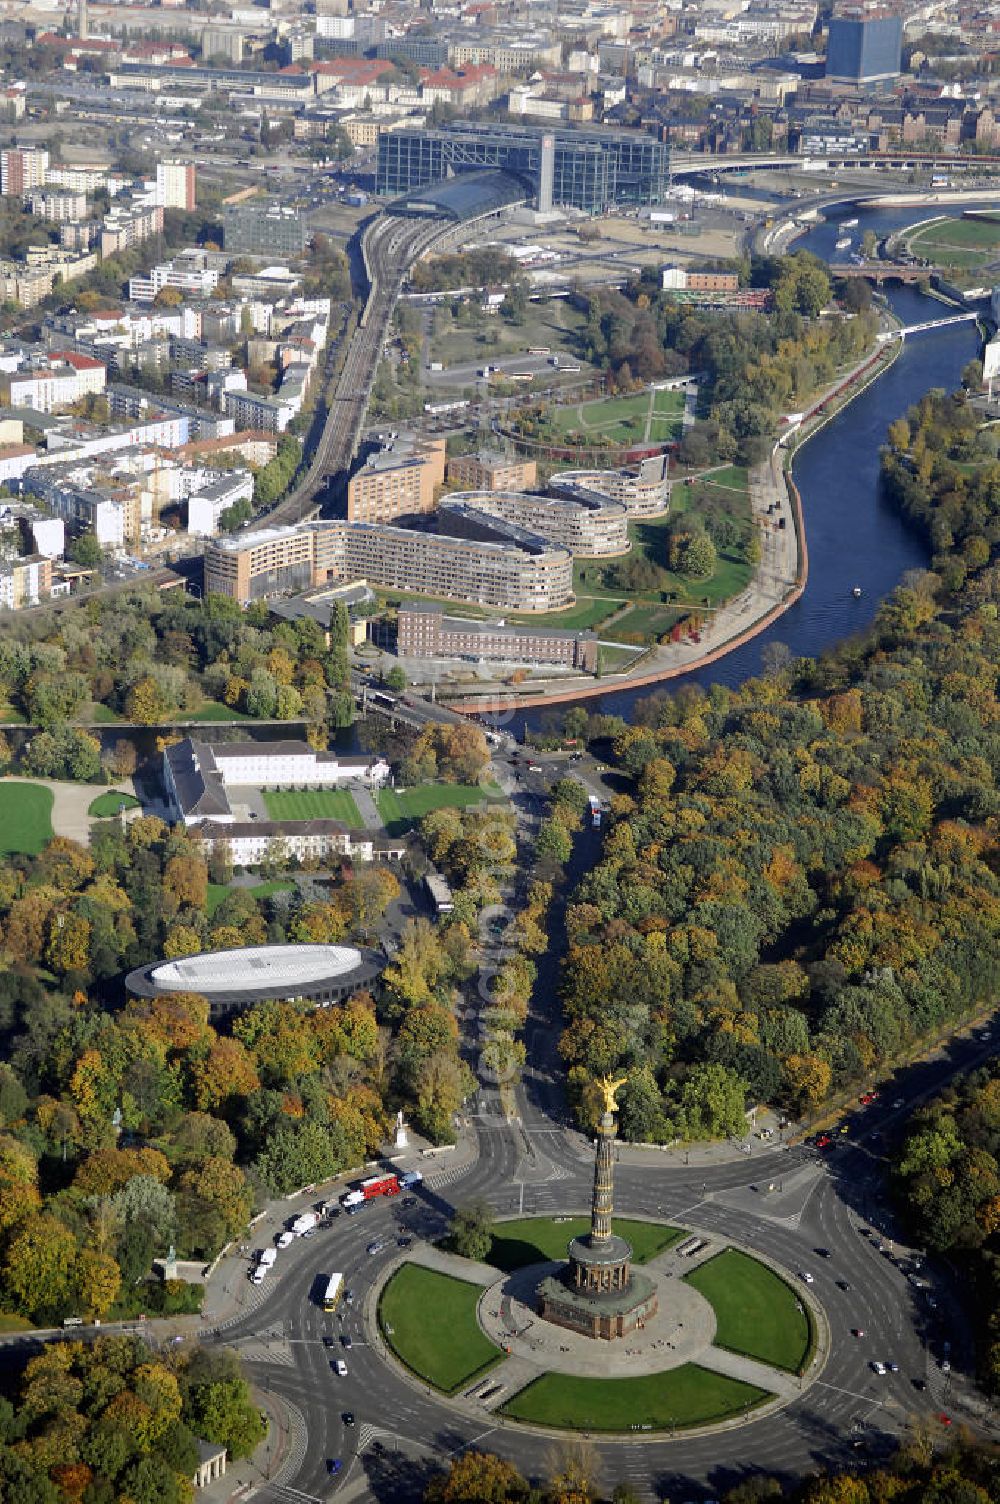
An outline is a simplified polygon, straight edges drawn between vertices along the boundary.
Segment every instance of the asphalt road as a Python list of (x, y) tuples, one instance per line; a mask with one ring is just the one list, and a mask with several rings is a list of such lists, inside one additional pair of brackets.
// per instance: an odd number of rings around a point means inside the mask
[[(725, 1433), (701, 1437), (599, 1440), (603, 1487), (626, 1481), (646, 1495), (686, 1499), (714, 1497), (751, 1470), (791, 1479), (822, 1466), (875, 1460), (917, 1416), (970, 1420), (972, 1346), (961, 1302), (933, 1262), (919, 1271), (928, 1289), (913, 1287), (887, 1206), (881, 1152), (914, 1103), (994, 1052), (995, 1041), (967, 1035), (884, 1085), (875, 1103), (854, 1112), (832, 1150), (752, 1144), (751, 1153), (703, 1168), (684, 1167), (674, 1155), (665, 1163), (634, 1163), (625, 1149), (616, 1174), (616, 1210), (659, 1215), (763, 1252), (794, 1273), (812, 1273), (812, 1291), (830, 1323), (830, 1354), (819, 1379), (785, 1410)], [(558, 1030), (553, 1016), (534, 1016), (526, 1032), (529, 1066), (519, 1093), (520, 1125), (504, 1121), (495, 1089), (482, 1087), (473, 1114), (479, 1156), (464, 1175), (417, 1188), (415, 1207), (379, 1201), (282, 1253), (277, 1275), (254, 1292), (255, 1308), (219, 1334), (238, 1345), (256, 1381), (293, 1403), (309, 1436), (298, 1467), (263, 1494), (293, 1504), (335, 1497), (418, 1500), (432, 1465), (472, 1444), (511, 1457), (531, 1477), (550, 1472), (553, 1440), (506, 1424), (494, 1413), (466, 1414), (400, 1373), (367, 1344), (361, 1312), (364, 1294), (385, 1262), (397, 1255), (396, 1236), (433, 1237), (443, 1229), (454, 1206), (483, 1197), (504, 1214), (586, 1211), (594, 1164), (590, 1145), (567, 1125), (554, 1054)], [(594, 761), (540, 758), (534, 773), (505, 759), (504, 779), (518, 773), (515, 801), (524, 837), (540, 816), (539, 794), (553, 777), (571, 772), (606, 798), (613, 784)], [(326, 1274), (340, 1269), (356, 1299), (331, 1317), (316, 1304)], [(469, 1058), (476, 1056), (476, 1008), (466, 1009)], [(879, 1378), (869, 1365), (875, 1360), (897, 1363), (898, 1371)], [(345, 1357), (349, 1375), (338, 1379), (330, 1368), (333, 1356)], [(323, 1346), (346, 1332), (352, 1339), (350, 1352)], [(335, 1480), (327, 1474), (327, 1458), (341, 1458), (343, 1470)], [(585, 865), (595, 857), (596, 832), (578, 859)], [(954, 1373), (939, 1369), (947, 1339)], [(375, 1257), (365, 1252), (373, 1238), (387, 1244)]]

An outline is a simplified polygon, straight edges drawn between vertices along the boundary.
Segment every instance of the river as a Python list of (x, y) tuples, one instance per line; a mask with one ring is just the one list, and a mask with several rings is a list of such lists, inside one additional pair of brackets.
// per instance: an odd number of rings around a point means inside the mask
[[(707, 668), (671, 680), (662, 687), (672, 691), (684, 683), (736, 685), (760, 672), (765, 644), (784, 643), (794, 656), (816, 656), (846, 637), (869, 626), (881, 600), (893, 590), (907, 570), (926, 566), (929, 555), (923, 539), (881, 498), (879, 490), (879, 452), (889, 425), (934, 386), (954, 390), (965, 365), (978, 354), (979, 340), (974, 323), (913, 335), (890, 368), (804, 445), (794, 459), (793, 476), (801, 494), (809, 554), (809, 579), (801, 600), (758, 637)], [(909, 287), (890, 286), (887, 301), (905, 324), (945, 315), (945, 306)], [(856, 244), (866, 227), (882, 236), (938, 212), (935, 207), (917, 209), (858, 211), (859, 227), (852, 231)], [(630, 719), (635, 701), (658, 691), (655, 686), (616, 691), (580, 702), (591, 712), (615, 713)], [(794, 249), (807, 249), (828, 260), (834, 253), (837, 224), (825, 221), (795, 243)], [(513, 727), (538, 726), (567, 707), (540, 708), (518, 715)], [(863, 590), (859, 600), (852, 596), (855, 585)]]

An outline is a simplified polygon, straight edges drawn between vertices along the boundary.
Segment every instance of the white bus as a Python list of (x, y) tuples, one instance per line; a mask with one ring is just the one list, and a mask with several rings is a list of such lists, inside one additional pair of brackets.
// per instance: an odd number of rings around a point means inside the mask
[(334, 1312), (339, 1304), (342, 1295), (344, 1278), (342, 1273), (333, 1273), (329, 1278), (323, 1297), (323, 1307), (325, 1312)]

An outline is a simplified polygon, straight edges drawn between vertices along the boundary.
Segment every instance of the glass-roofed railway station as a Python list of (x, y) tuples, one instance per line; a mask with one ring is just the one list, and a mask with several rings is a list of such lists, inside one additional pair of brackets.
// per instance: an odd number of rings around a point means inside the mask
[(513, 174), (499, 170), (466, 172), (405, 194), (390, 206), (392, 213), (411, 216), (446, 217), (463, 224), (492, 214), (496, 214), (529, 200), (532, 196), (530, 184)]
[[(523, 185), (523, 197), (542, 213), (565, 206), (595, 214), (614, 207), (661, 204), (669, 189), (670, 147), (643, 132), (583, 128), (558, 130), (520, 125), (488, 126), (462, 123), (439, 128), (400, 129), (379, 135), (376, 191), (390, 197), (413, 195), (413, 191), (474, 174), (483, 178), (511, 177)], [(456, 214), (461, 220), (476, 217), (475, 208)]]

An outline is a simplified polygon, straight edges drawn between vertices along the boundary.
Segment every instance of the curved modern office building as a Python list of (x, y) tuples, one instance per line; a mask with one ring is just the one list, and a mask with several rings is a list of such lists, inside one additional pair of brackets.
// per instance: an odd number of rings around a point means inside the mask
[(379, 953), (345, 945), (318, 944), (275, 944), (209, 952), (154, 963), (130, 972), (126, 980), (127, 991), (133, 996), (155, 998), (190, 992), (207, 998), (213, 1016), (239, 1011), (263, 1000), (310, 1001), (321, 1007), (342, 1000), (375, 981), (386, 963)]
[(596, 557), (620, 555), (629, 551), (628, 512), (621, 502), (593, 493), (580, 492), (572, 494), (548, 495), (506, 490), (477, 490), (452, 493), (442, 500), (439, 510), (446, 515), (451, 508), (468, 507), (506, 524), (532, 532), (580, 557)]

